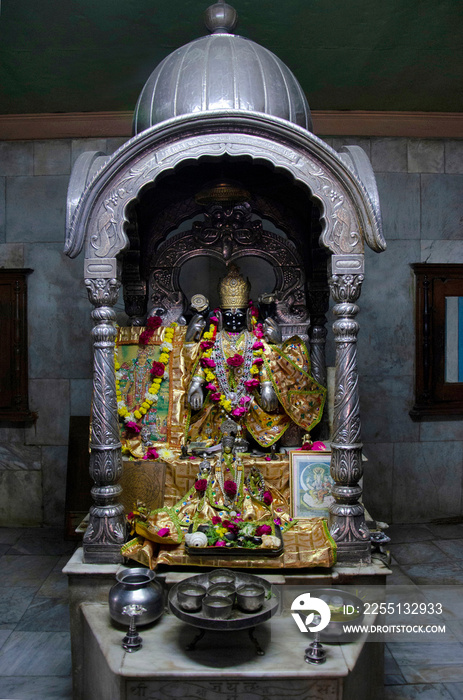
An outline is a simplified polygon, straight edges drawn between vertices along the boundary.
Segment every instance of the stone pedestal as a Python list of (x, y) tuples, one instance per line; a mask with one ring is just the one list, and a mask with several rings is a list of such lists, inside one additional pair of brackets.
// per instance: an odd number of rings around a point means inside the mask
[[(143, 649), (133, 654), (125, 653), (120, 644), (127, 629), (115, 625), (109, 617), (108, 594), (120, 565), (85, 564), (79, 548), (63, 570), (68, 576), (70, 595), (74, 700), (131, 700), (138, 697), (153, 700), (183, 697), (194, 700), (276, 700), (290, 695), (296, 700), (346, 700), (364, 698), (381, 699), (383, 679), (382, 645), (368, 642), (363, 638), (351, 644), (327, 645), (328, 661), (322, 666), (311, 666), (304, 662), (304, 650), (312, 640), (312, 634), (303, 635), (287, 612), (258, 627), (255, 634), (267, 654), (258, 657), (246, 631), (237, 633), (207, 633), (193, 653), (185, 648), (195, 638), (196, 630), (168, 613), (152, 626), (139, 630), (143, 640)], [(362, 585), (384, 585), (389, 571), (380, 561), (367, 565), (343, 566), (309, 571), (287, 570), (264, 576), (276, 586), (281, 586), (285, 602), (290, 592), (289, 586), (335, 586), (348, 583)], [(166, 588), (193, 574), (186, 570), (179, 572), (166, 571), (158, 576)]]
[(207, 632), (192, 652), (186, 649), (198, 632), (168, 613), (149, 629), (139, 631), (143, 639), (143, 648), (131, 655), (120, 647), (125, 628), (117, 628), (111, 623), (107, 604), (86, 603), (82, 607), (83, 620), (84, 674), (82, 700), (133, 700), (141, 698), (148, 700), (167, 700), (171, 698), (182, 698), (208, 700), (280, 700), (285, 697), (301, 700), (357, 700), (361, 698), (381, 698), (383, 682), (382, 644), (366, 643), (365, 638), (347, 645), (325, 645), (328, 660), (321, 666), (313, 666), (304, 662), (304, 650), (312, 638), (299, 632), (291, 617), (278, 615), (256, 629), (255, 635), (265, 652), (265, 656), (258, 656), (246, 630), (238, 632)]

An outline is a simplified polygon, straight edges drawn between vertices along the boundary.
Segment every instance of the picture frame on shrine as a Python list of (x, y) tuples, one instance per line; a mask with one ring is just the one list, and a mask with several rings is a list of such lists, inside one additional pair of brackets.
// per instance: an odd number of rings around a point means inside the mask
[(300, 450), (292, 450), (290, 454), (290, 493), (291, 517), (299, 519), (303, 519), (315, 517), (329, 517), (329, 508), (334, 499), (331, 493), (331, 488), (334, 482), (330, 475), (331, 452), (319, 452)]
[[(120, 367), (118, 371), (118, 386), (121, 393), (121, 397), (128, 410), (132, 412), (142, 404), (145, 398), (153, 379), (151, 368), (154, 361), (158, 361), (162, 351), (161, 346), (162, 342), (160, 338), (155, 338), (149, 344), (119, 340), (117, 346), (117, 357)], [(172, 405), (172, 399), (168, 381), (162, 383), (156, 405), (142, 419), (140, 429), (142, 435), (146, 430), (146, 437), (154, 444), (169, 443), (171, 438), (170, 432)], [(122, 433), (125, 429), (122, 420), (120, 426)]]

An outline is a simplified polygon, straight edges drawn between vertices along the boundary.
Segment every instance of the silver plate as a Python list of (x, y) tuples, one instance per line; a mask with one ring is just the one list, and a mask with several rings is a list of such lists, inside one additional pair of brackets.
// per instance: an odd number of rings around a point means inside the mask
[(266, 589), (266, 594), (271, 593), (271, 598), (265, 598), (263, 606), (260, 610), (254, 613), (247, 613), (242, 611), (235, 605), (229, 618), (223, 619), (207, 618), (202, 611), (194, 613), (189, 613), (181, 609), (178, 603), (177, 592), (179, 585), (187, 580), (191, 583), (199, 584), (209, 588), (208, 573), (193, 576), (174, 585), (170, 591), (168, 599), (170, 611), (181, 620), (195, 627), (203, 629), (225, 631), (240, 630), (255, 627), (270, 619), (278, 610), (280, 599), (280, 595), (275, 586), (271, 586), (269, 582), (259, 576), (243, 573), (236, 573), (236, 586), (252, 583), (261, 585)]

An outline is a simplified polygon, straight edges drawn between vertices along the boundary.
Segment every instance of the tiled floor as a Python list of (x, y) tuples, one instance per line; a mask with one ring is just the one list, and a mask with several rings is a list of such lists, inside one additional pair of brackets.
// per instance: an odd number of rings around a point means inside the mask
[[(64, 542), (59, 531), (51, 529), (17, 529), (0, 528), (0, 700), (72, 700), (69, 624), (67, 601), (67, 581), (61, 570), (74, 548), (74, 543)], [(463, 619), (463, 525), (393, 525), (388, 532), (392, 538), (391, 550), (393, 557), (391, 584), (415, 586), (423, 585), (442, 586), (448, 605), (452, 634), (444, 640), (420, 643), (404, 641), (388, 643), (386, 647), (385, 700), (463, 700), (463, 624), (458, 621)], [(371, 697), (358, 700), (376, 700)]]
[(60, 532), (52, 529), (14, 529), (0, 528), (0, 700), (72, 700), (69, 619), (67, 596), (67, 578), (60, 572), (75, 548), (75, 543), (64, 542)]
[[(444, 615), (447, 631), (444, 638), (432, 635), (432, 641), (418, 642), (395, 641), (386, 645), (385, 656), (385, 700), (463, 700), (463, 589), (463, 524), (429, 525), (392, 525), (387, 533), (392, 539), (391, 546), (393, 575), (389, 577), (388, 585), (396, 585), (432, 587), (435, 601), (439, 597), (444, 605)], [(421, 593), (430, 588), (417, 588), (417, 600)]]

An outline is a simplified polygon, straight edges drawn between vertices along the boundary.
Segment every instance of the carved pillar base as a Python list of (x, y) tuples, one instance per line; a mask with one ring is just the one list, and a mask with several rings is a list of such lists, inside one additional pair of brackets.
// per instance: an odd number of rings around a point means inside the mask
[(339, 564), (346, 564), (344, 565), (363, 563), (367, 564), (371, 563), (371, 545), (369, 541), (366, 543), (337, 543), (337, 560)]
[(121, 554), (121, 548), (125, 541), (125, 531), (124, 510), (122, 504), (117, 502), (122, 490), (121, 486), (115, 484), (110, 486), (93, 487), (91, 491), (95, 504), (90, 507), (89, 516), (89, 523), (83, 539), (83, 559), (85, 563), (120, 563), (124, 560)]
[(337, 554), (339, 563), (371, 562), (371, 554), (370, 533), (366, 525), (363, 505), (358, 502), (362, 492), (360, 485), (353, 483), (361, 472), (362, 444), (346, 446), (332, 444), (332, 472), (338, 475), (338, 479), (349, 480), (351, 484), (338, 483), (331, 489), (336, 502), (330, 508), (330, 531), (337, 544)]

